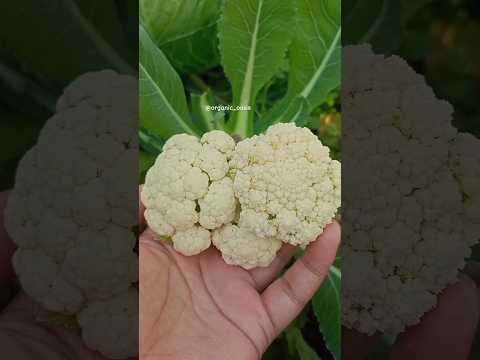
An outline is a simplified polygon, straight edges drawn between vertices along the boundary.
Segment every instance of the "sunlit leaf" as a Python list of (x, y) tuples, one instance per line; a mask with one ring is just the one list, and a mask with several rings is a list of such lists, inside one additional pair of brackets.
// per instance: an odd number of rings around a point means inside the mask
[(153, 42), (141, 25), (139, 31), (139, 69), (140, 91), (140, 124), (149, 131), (165, 139), (177, 133), (188, 133), (197, 136), (197, 132), (190, 118), (189, 114), (184, 89), (181, 80), (162, 52)]
[[(225, 0), (225, 6), (219, 26), (220, 47), (222, 64), (225, 72), (232, 85), (234, 106), (253, 106), (257, 95), (260, 90), (275, 74), (281, 65), (291, 38), (292, 33), (291, 29), (294, 23), (296, 9), (294, 1), (262, 0)], [(238, 111), (233, 113), (231, 127), (234, 133), (243, 137), (251, 134), (253, 130), (253, 111)]]

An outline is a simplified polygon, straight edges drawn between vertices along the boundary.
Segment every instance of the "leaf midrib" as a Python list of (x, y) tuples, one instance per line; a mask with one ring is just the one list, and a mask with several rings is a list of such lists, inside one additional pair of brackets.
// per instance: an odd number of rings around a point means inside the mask
[(196, 132), (185, 123), (184, 119), (180, 117), (180, 116), (171, 105), (169, 101), (166, 98), (162, 90), (161, 89), (150, 75), (146, 68), (142, 65), (141, 61), (139, 64), (140, 70), (141, 71), (146, 75), (148, 79), (153, 85), (155, 89), (158, 93), (170, 112), (174, 117), (177, 121), (178, 124), (188, 133), (192, 135), (197, 136)]
[(259, 3), (255, 22), (255, 26), (254, 30), (252, 34), (252, 40), (250, 48), (249, 59), (247, 66), (244, 85), (242, 89), (242, 93), (240, 101), (240, 105), (249, 105), (248, 102), (250, 100), (251, 92), (253, 77), (253, 72), (256, 54), (257, 40), (261, 14), (264, 0), (260, 0)]
[(300, 94), (303, 97), (307, 99), (313, 90), (317, 82), (321, 76), (324, 72), (330, 60), (340, 38), (341, 31), (341, 27), (339, 27), (332, 42), (325, 55), (319, 67), (316, 71), (314, 75), (311, 80)]
[[(258, 33), (260, 25), (260, 19), (264, 2), (264, 0), (260, 0), (258, 5), (256, 17), (254, 30), (252, 34), (252, 39), (250, 47), (249, 58), (246, 70), (241, 94), (239, 104), (241, 106), (248, 106), (252, 96), (253, 78), (253, 73), (255, 61), (257, 44)], [(236, 120), (235, 128), (235, 132), (239, 134), (246, 135), (248, 126), (248, 117), (249, 115), (247, 111), (239, 111)]]

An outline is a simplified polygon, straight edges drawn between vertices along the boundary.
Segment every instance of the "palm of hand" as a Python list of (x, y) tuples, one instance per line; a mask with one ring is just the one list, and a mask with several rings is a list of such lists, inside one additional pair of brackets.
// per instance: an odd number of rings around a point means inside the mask
[(339, 229), (336, 223), (322, 237), (324, 241), (320, 240), (311, 245), (304, 258), (296, 263), (284, 276), (274, 281), (277, 275), (293, 255), (294, 248), (286, 245), (269, 268), (259, 268), (248, 271), (239, 267), (226, 265), (219, 252), (212, 248), (199, 255), (187, 258), (175, 252), (169, 245), (161, 244), (153, 239), (154, 235), (148, 229), (142, 236), (140, 243), (141, 268), (140, 273), (140, 358), (171, 359), (218, 359), (230, 358), (237, 359), (259, 359), (270, 343), (294, 319), (318, 288), (335, 256), (339, 240)]

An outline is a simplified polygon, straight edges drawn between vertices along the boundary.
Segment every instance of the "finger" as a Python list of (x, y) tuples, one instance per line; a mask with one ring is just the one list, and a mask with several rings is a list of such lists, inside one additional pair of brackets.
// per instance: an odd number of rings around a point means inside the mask
[(448, 287), (439, 298), (437, 307), (425, 315), (419, 325), (412, 327), (400, 336), (392, 351), (391, 360), (408, 359), (414, 360), (419, 359), (454, 360), (464, 360), (468, 359), (471, 346), (476, 331), (480, 310), (480, 300), (478, 288), (470, 278), (463, 275), (457, 283)]
[(342, 360), (363, 360), (367, 359), (370, 354), (380, 340), (380, 336), (378, 335), (369, 336), (350, 329), (342, 328)]
[(10, 284), (14, 277), (14, 273), (11, 262), (11, 259), (16, 248), (13, 242), (8, 235), (4, 225), (4, 212), (7, 202), (8, 196), (8, 192), (2, 192), (0, 195), (0, 262), (0, 287), (2, 287)]
[(340, 242), (340, 226), (336, 222), (327, 226), (324, 232), (319, 239), (308, 246), (303, 257), (296, 262), (285, 274), (266, 289), (262, 295), (263, 300), (271, 318), (273, 324), (277, 333), (279, 333), (289, 325), (298, 315), (319, 288), (335, 258), (336, 253)]
[(256, 285), (255, 286), (258, 291), (263, 291), (267, 286), (271, 284), (285, 266), (289, 263), (297, 248), (293, 246), (288, 244), (284, 244), (274, 260), (268, 267), (261, 267), (255, 268), (249, 271)]

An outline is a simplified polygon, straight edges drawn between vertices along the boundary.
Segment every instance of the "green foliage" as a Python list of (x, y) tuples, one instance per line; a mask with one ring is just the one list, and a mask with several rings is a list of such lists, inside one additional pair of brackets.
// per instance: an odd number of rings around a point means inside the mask
[(300, 329), (296, 327), (292, 327), (287, 330), (286, 335), (288, 346), (290, 356), (298, 355), (299, 360), (321, 360), (317, 353), (310, 346), (305, 340), (302, 333)]
[[(291, 38), (291, 29), (294, 25), (295, 1), (259, 0), (226, 0), (219, 28), (221, 56), (223, 68), (232, 85), (234, 106), (251, 106), (254, 102), (259, 91), (275, 74), (281, 65)], [(244, 138), (251, 133), (253, 128), (253, 111), (237, 111), (233, 116), (231, 123), (233, 132)]]
[[(124, 30), (119, 19), (117, 6), (114, 0), (38, 0), (33, 7), (32, 2), (27, 0), (20, 0), (12, 2), (2, 2), (2, 18), (0, 36), (0, 54), (14, 54), (15, 58), (28, 73), (48, 80), (50, 86), (61, 88), (65, 86), (75, 77), (82, 73), (96, 69), (112, 68), (120, 72), (134, 74), (135, 70), (129, 63), (133, 63), (136, 56), (136, 50), (130, 48), (126, 45)], [(35, 29), (35, 44), (32, 44), (32, 29)]]
[(169, 42), (184, 38), (212, 25), (216, 22), (216, 18), (220, 7), (221, 0), (171, 0), (167, 1), (161, 0), (139, 0), (141, 24), (147, 29), (155, 43), (159, 46)]
[(39, 0), (35, 1), (20, 0), (12, 2), (1, 2), (2, 21), (0, 27), (0, 131), (2, 137), (0, 144), (0, 190), (9, 189), (12, 185), (18, 162), (29, 148), (33, 146), (44, 123), (54, 113), (56, 102), (64, 88), (78, 76), (87, 72), (111, 69), (121, 73), (135, 75), (138, 58), (138, 4), (130, 0)]
[(139, 62), (140, 110), (139, 114), (140, 118), (140, 124), (150, 131), (167, 140), (173, 134), (181, 132), (197, 135), (197, 130), (195, 130), (189, 115), (184, 89), (178, 74), (173, 69), (161, 50), (152, 41), (144, 29), (140, 25), (139, 32)]
[(257, 127), (257, 131), (261, 132), (273, 124), (291, 118), (295, 119), (305, 111), (310, 112), (322, 104), (329, 93), (340, 85), (341, 37), (341, 3), (336, 0), (326, 0), (313, 2), (309, 0), (298, 0), (298, 13), (295, 30), (295, 34), (289, 50), (290, 71), (288, 75), (288, 91), (284, 99), (280, 101), (263, 117)]
[(199, 73), (217, 66), (220, 62), (220, 56), (218, 48), (217, 25), (214, 24), (184, 38), (164, 44), (161, 48), (172, 64), (177, 70), (183, 73)]

